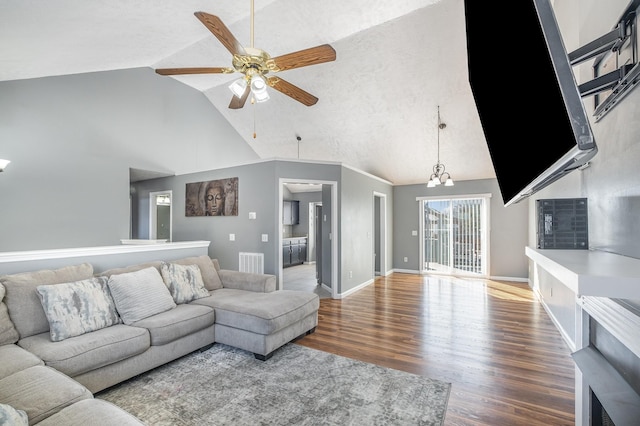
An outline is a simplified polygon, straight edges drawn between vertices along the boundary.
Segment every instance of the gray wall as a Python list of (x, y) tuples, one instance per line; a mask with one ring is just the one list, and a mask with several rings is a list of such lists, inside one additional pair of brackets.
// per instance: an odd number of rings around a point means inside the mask
[[(640, 160), (640, 90), (636, 87), (596, 124), (592, 119), (592, 125), (599, 151), (586, 170), (573, 172), (534, 196), (529, 205), (529, 244), (534, 248), (536, 243), (536, 232), (535, 200), (549, 198), (569, 198), (584, 197), (588, 199), (589, 242), (592, 249), (603, 250), (640, 259), (640, 174), (638, 166)], [(571, 51), (609, 31), (627, 6), (629, 0), (614, 0), (603, 2), (596, 0), (556, 0), (554, 6), (567, 50)], [(575, 301), (554, 290), (553, 295), (543, 289), (553, 287), (553, 281), (549, 279), (540, 283), (546, 303), (555, 317), (564, 318), (575, 309)], [(580, 83), (592, 78), (591, 67), (587, 64), (575, 68)], [(593, 97), (585, 98), (585, 104), (589, 111), (593, 111)], [(633, 302), (640, 307), (640, 301)]]
[(342, 189), (340, 194), (341, 206), (340, 212), (341, 270), (341, 289), (342, 293), (368, 282), (374, 278), (374, 205), (374, 192), (387, 194), (387, 219), (389, 240), (387, 246), (387, 251), (389, 259), (393, 258), (392, 234), (396, 231), (392, 228), (393, 218), (393, 187), (384, 181), (372, 178), (348, 168), (342, 168)]
[[(280, 179), (334, 181), (338, 183), (338, 217), (332, 217), (331, 185), (323, 185), (323, 191), (317, 195), (292, 194), (293, 198), (321, 200), (323, 204), (323, 215), (327, 215), (327, 221), (323, 223), (323, 283), (329, 287), (333, 285), (331, 277), (331, 241), (329, 237), (332, 221), (338, 220), (338, 234), (330, 238), (338, 238), (337, 271), (340, 284), (337, 291), (341, 294), (373, 279), (373, 191), (388, 195), (387, 217), (390, 240), (393, 232), (391, 228), (392, 210), (392, 187), (384, 181), (339, 165), (272, 160), (247, 165), (140, 182), (133, 185), (135, 197), (133, 202), (138, 205), (139, 215), (136, 219), (141, 230), (148, 228), (149, 192), (168, 190), (173, 190), (173, 241), (210, 240), (209, 256), (219, 259), (222, 268), (229, 269), (238, 269), (238, 253), (242, 251), (265, 253), (265, 273), (278, 274), (278, 257), (281, 251), (281, 245), (277, 237), (280, 223), (279, 211), (278, 186)], [(235, 217), (185, 217), (183, 209), (186, 183), (203, 181), (238, 176), (239, 184), (239, 215)], [(248, 212), (257, 212), (257, 219), (251, 221), (248, 217)], [(263, 243), (260, 238), (263, 233), (269, 234), (269, 242)], [(388, 251), (390, 257), (393, 251), (392, 244), (389, 240)], [(235, 241), (229, 241), (229, 233), (235, 234)]]
[[(485, 179), (487, 180), (457, 181), (453, 187), (439, 186), (435, 188), (427, 188), (425, 184), (398, 186), (394, 187), (393, 205), (394, 251), (393, 264), (396, 269), (416, 271), (420, 270), (419, 248), (420, 236), (412, 236), (412, 230), (419, 230), (419, 206), (416, 197), (456, 195), (492, 194), (490, 205), (490, 255), (489, 276), (497, 278), (526, 280), (528, 276), (528, 261), (524, 251), (527, 243), (528, 200), (505, 208), (501, 197), (496, 179)], [(404, 262), (403, 257), (408, 257), (408, 262)]]
[[(146, 161), (142, 154), (150, 146), (184, 162), (199, 164), (206, 157), (209, 167), (225, 164), (232, 160), (240, 163), (255, 160), (257, 155), (201, 93), (169, 78), (158, 76), (150, 68), (136, 69), (17, 81), (0, 82), (0, 157), (12, 161), (0, 178), (0, 251), (12, 251), (109, 245), (119, 244), (121, 239), (129, 238), (129, 167), (172, 173)], [(190, 140), (189, 144), (175, 144), (175, 140)], [(215, 158), (205, 154), (217, 149)], [(193, 155), (196, 146), (201, 156)]]

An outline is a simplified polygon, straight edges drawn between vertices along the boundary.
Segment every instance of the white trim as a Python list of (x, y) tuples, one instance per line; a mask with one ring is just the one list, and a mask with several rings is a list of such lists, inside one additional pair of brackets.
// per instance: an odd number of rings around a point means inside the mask
[[(382, 275), (387, 269), (387, 241), (388, 235), (387, 228), (387, 217), (386, 213), (387, 207), (387, 195), (373, 190), (373, 216), (372, 220), (373, 232), (371, 241), (373, 242), (373, 252), (375, 252), (375, 235), (376, 231), (375, 220), (375, 199), (380, 197), (380, 207), (379, 211), (380, 215), (380, 244), (381, 250), (379, 262), (380, 264), (380, 274)], [(376, 276), (375, 272), (375, 259), (374, 259), (372, 271), (372, 276)]]
[(481, 198), (491, 198), (493, 194), (489, 193), (482, 193), (480, 194), (453, 195), (431, 196), (426, 196), (416, 197), (416, 201), (431, 200), (445, 200), (452, 199), (450, 200), (458, 199)]
[(607, 298), (583, 296), (578, 300), (578, 304), (593, 318), (604, 327), (625, 346), (631, 350), (636, 356), (640, 357), (640, 317), (613, 300)]
[(0, 263), (43, 260), (91, 256), (98, 256), (110, 254), (117, 254), (143, 252), (171, 250), (189, 248), (209, 247), (211, 241), (190, 241), (186, 242), (172, 242), (153, 244), (140, 244), (73, 248), (9, 252), (0, 252)]
[(335, 298), (341, 299), (346, 297), (364, 288), (373, 283), (374, 283), (375, 279), (371, 279), (350, 289), (343, 293), (337, 294), (339, 295)]
[(277, 203), (276, 210), (278, 214), (276, 218), (278, 233), (278, 238), (274, 239), (277, 244), (276, 251), (277, 255), (277, 289), (282, 291), (283, 285), (283, 271), (282, 242), (283, 226), (282, 222), (283, 208), (283, 190), (285, 182), (294, 182), (315, 183), (331, 185), (331, 228), (330, 232), (331, 250), (331, 290), (332, 298), (337, 299), (338, 297), (338, 232), (338, 182), (334, 181), (294, 178), (279, 178)]
[(488, 279), (496, 281), (505, 281), (518, 282), (529, 283), (529, 282), (528, 278), (514, 277), (506, 277), (494, 276), (490, 276)]
[[(492, 195), (491, 193), (480, 194), (430, 197), (416, 197), (418, 208), (418, 219), (419, 229), (418, 242), (419, 267), (420, 273), (424, 274), (433, 273), (426, 269), (424, 260), (425, 256), (424, 241), (425, 231), (424, 208), (425, 201), (432, 201), (477, 200), (481, 200), (481, 237), (482, 269), (480, 274), (469, 274), (469, 276), (484, 279), (489, 279), (490, 265), (490, 239), (491, 231), (490, 226), (491, 204), (489, 201)], [(467, 276), (467, 274), (448, 272), (440, 275), (459, 276)], [(453, 244), (450, 249), (451, 253), (451, 258), (453, 261)]]
[(421, 275), (420, 271), (415, 270), (403, 269), (394, 268), (391, 272), (404, 273), (419, 275)]
[(157, 239), (157, 195), (168, 195), (170, 200), (170, 210), (169, 241), (172, 241), (173, 225), (173, 199), (172, 190), (166, 190), (162, 191), (149, 192), (149, 239), (153, 240)]

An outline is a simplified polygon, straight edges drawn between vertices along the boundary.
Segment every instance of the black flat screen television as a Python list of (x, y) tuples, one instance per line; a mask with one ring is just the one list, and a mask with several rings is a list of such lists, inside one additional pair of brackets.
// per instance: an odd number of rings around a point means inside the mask
[(597, 152), (596, 143), (551, 4), (546, 0), (515, 0), (507, 2), (484, 2), (477, 0), (465, 0), (465, 10), (469, 80), (505, 207), (517, 203), (587, 163)]

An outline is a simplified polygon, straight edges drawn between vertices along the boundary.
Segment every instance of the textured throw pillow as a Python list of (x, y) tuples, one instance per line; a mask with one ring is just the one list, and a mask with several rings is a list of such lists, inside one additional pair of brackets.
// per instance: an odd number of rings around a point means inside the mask
[(214, 290), (224, 288), (215, 266), (216, 261), (212, 260), (209, 256), (205, 255), (190, 257), (176, 260), (172, 260), (171, 263), (183, 265), (196, 265), (199, 267), (206, 290)]
[(209, 292), (205, 287), (199, 266), (194, 264), (190, 265), (184, 265), (173, 263), (168, 263), (164, 262), (161, 266), (161, 275), (171, 294), (176, 304), (180, 304), (187, 303), (195, 299), (209, 296)]
[(9, 405), (0, 403), (0, 425), (13, 426), (28, 426), (28, 417), (25, 411), (16, 409)]
[(19, 337), (18, 333), (14, 326), (13, 322), (9, 316), (7, 307), (2, 301), (5, 294), (5, 290), (4, 286), (0, 283), (0, 345), (10, 344), (18, 342)]
[(176, 304), (173, 299), (158, 270), (154, 267), (149, 267), (135, 272), (125, 273), (109, 276), (108, 285), (120, 316), (125, 324), (129, 325), (148, 317), (175, 308)]
[(96, 277), (89, 279), (68, 283), (49, 285), (40, 285), (36, 289), (49, 324), (51, 340), (55, 342), (117, 324), (121, 322), (109, 290), (106, 277)]
[(50, 269), (0, 276), (0, 283), (7, 289), (4, 301), (16, 329), (21, 339), (49, 331), (49, 325), (36, 290), (36, 286), (73, 282), (93, 278), (93, 265), (87, 262), (77, 265), (66, 266), (58, 269)]

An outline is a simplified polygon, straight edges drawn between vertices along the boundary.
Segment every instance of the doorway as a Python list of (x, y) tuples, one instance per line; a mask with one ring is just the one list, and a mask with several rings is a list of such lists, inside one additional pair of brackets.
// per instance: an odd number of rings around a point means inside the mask
[(152, 240), (164, 240), (169, 242), (172, 241), (172, 193), (171, 189), (166, 191), (149, 192), (150, 202), (149, 239)]
[(488, 273), (489, 257), (489, 201), (490, 194), (453, 197), (423, 198), (419, 200), (421, 218), (420, 229), (423, 239), (420, 249), (422, 262), (421, 267), (421, 273), (429, 273), (453, 275), (486, 277)]
[(374, 191), (373, 196), (373, 210), (374, 214), (373, 223), (373, 255), (374, 276), (383, 276), (387, 275), (387, 252), (386, 211), (386, 207), (387, 201), (386, 194), (380, 193)]
[[(337, 298), (337, 266), (337, 241), (330, 236), (336, 234), (337, 225), (334, 219), (337, 215), (337, 182), (280, 178), (278, 202), (279, 206), (278, 225), (279, 232), (278, 247), (283, 247), (291, 239), (295, 240), (301, 237), (306, 241), (306, 254), (303, 263), (293, 266), (285, 262), (286, 249), (279, 250), (278, 269), (278, 289), (301, 289), (314, 292), (323, 297)], [(294, 200), (298, 202), (300, 215), (300, 220), (299, 224), (289, 225), (283, 223), (284, 202)]]

